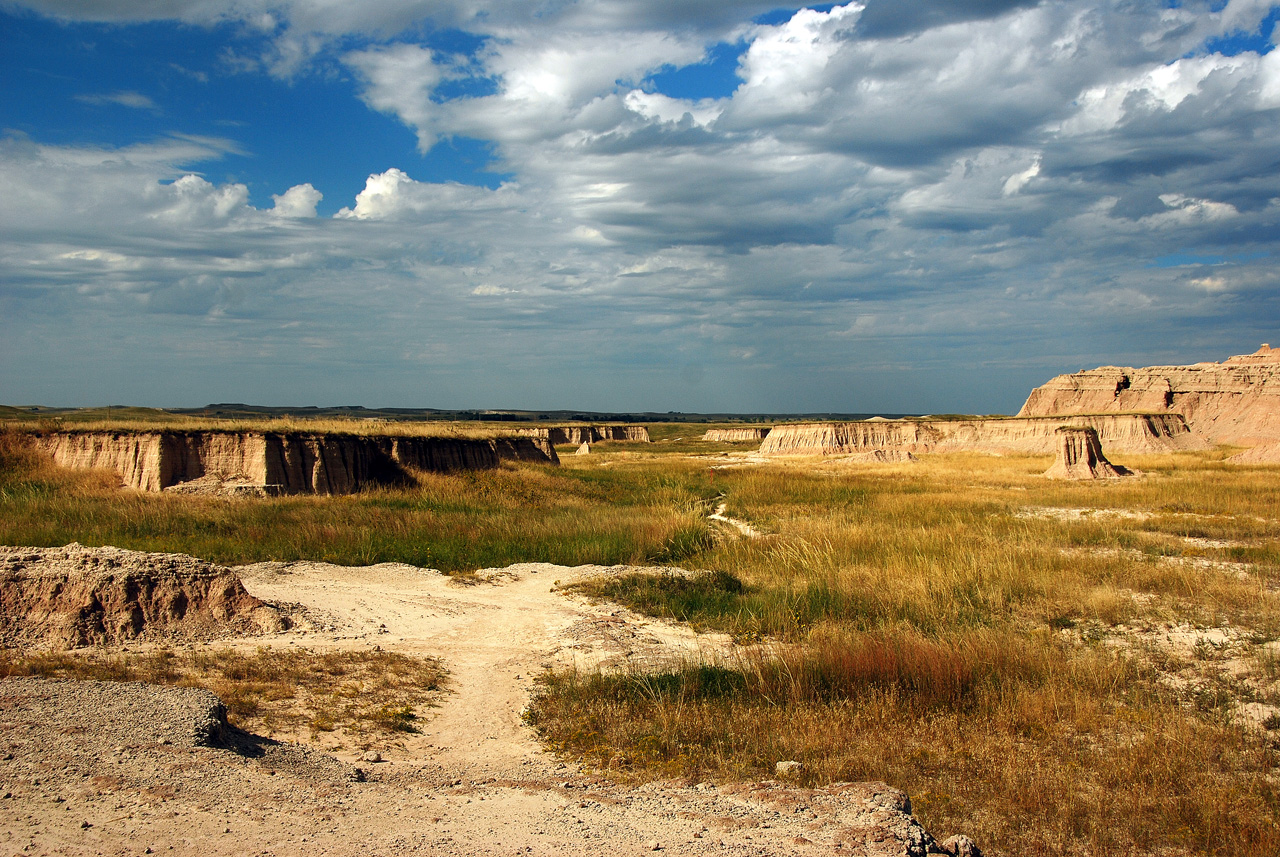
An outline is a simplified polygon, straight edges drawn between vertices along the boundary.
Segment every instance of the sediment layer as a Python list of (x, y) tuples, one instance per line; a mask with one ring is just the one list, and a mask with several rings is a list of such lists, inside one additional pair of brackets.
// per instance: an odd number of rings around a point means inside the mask
[(1147, 415), (1119, 414), (1111, 415), (1072, 416), (1068, 421), (1061, 418), (988, 418), (929, 420), (875, 420), (862, 422), (783, 425), (772, 428), (759, 449), (764, 454), (821, 455), (859, 453), (871, 450), (893, 450), (914, 453), (975, 451), (999, 453), (1054, 454), (1060, 442), (1055, 430), (1066, 424), (1092, 427), (1108, 450), (1132, 453), (1147, 453), (1206, 448), (1206, 442), (1190, 432), (1185, 420), (1178, 414)]
[(1060, 375), (1032, 391), (1017, 416), (1032, 417), (1129, 412), (1176, 414), (1183, 416), (1192, 432), (1211, 443), (1251, 445), (1280, 440), (1280, 350), (1264, 345), (1255, 354), (1232, 357), (1221, 363), (1208, 362), (1185, 366), (1157, 366), (1138, 368), (1106, 366), (1076, 373)]
[(249, 594), (232, 570), (181, 554), (144, 553), (109, 547), (89, 548), (74, 544), (59, 548), (0, 547), (0, 639), (6, 644), (44, 644), (59, 648), (92, 645), (117, 645), (134, 638), (169, 639), (176, 637), (215, 638), (231, 633), (258, 633), (267, 624), (280, 623), (275, 609)]
[(522, 436), (544, 439), (552, 445), (594, 443), (602, 441), (622, 441), (651, 442), (647, 427), (640, 425), (587, 425), (585, 426), (556, 426), (544, 428), (530, 428), (518, 430), (518, 434)]
[(753, 427), (751, 428), (713, 429), (706, 431), (702, 437), (703, 441), (726, 442), (761, 441), (768, 435), (770, 427)]
[(489, 439), (347, 435), (292, 432), (155, 431), (139, 432), (64, 431), (34, 436), (36, 444), (62, 466), (74, 468), (98, 468), (115, 470), (125, 486), (153, 492), (210, 477), (259, 487), (271, 494), (342, 494), (355, 492), (367, 485), (399, 484), (407, 481), (409, 469), (439, 472), (494, 468), (503, 460), (559, 463), (551, 444), (529, 437), (502, 437)]

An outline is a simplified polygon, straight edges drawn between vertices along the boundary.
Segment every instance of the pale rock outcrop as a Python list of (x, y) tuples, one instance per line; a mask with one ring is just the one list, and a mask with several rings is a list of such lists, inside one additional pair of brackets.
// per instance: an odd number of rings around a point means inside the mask
[(64, 431), (34, 436), (36, 445), (63, 467), (112, 469), (120, 476), (124, 485), (152, 492), (198, 481), (281, 494), (351, 494), (365, 486), (403, 483), (412, 469), (442, 472), (496, 467), (502, 459), (559, 463), (554, 449), (544, 441), (528, 437), (470, 438), (344, 435), (291, 432), (157, 431), (137, 432)]
[(131, 639), (215, 638), (235, 633), (256, 633), (281, 626), (278, 611), (249, 594), (233, 571), (186, 555), (137, 552), (110, 547), (91, 548), (73, 544), (58, 548), (0, 547), (0, 638), (4, 643), (39, 644), (61, 647), (116, 645)]
[(707, 430), (702, 437), (703, 441), (727, 442), (762, 441), (768, 434), (771, 427), (753, 427), (751, 428), (717, 429)]
[(577, 426), (555, 426), (543, 428), (529, 428), (516, 430), (518, 435), (543, 439), (551, 445), (578, 445), (603, 441), (618, 441), (651, 442), (647, 427), (640, 425), (581, 425)]
[(1103, 454), (1097, 431), (1088, 426), (1062, 426), (1055, 431), (1060, 443), (1057, 457), (1053, 465), (1044, 473), (1045, 477), (1053, 479), (1080, 480), (1114, 478), (1133, 474), (1129, 470), (1111, 464)]
[(1194, 433), (1211, 443), (1250, 445), (1280, 440), (1280, 351), (1265, 344), (1254, 354), (1231, 357), (1221, 363), (1208, 362), (1185, 366), (1158, 366), (1135, 368), (1107, 366), (1071, 374), (1060, 375), (1032, 391), (1018, 415), (1022, 417), (1130, 413), (1180, 414)]
[[(880, 450), (916, 453), (974, 451), (997, 453), (1051, 454), (1057, 451), (1059, 442), (1055, 433), (1065, 422), (1060, 418), (973, 418), (968, 419), (869, 420), (860, 422), (783, 425), (772, 429), (761, 445), (761, 454), (822, 455), (842, 455)], [(1208, 444), (1191, 433), (1179, 414), (1143, 415), (1122, 414), (1071, 418), (1071, 423), (1091, 426), (1110, 449), (1142, 453), (1205, 448)]]
[(1272, 442), (1258, 445), (1232, 456), (1227, 459), (1228, 462), (1238, 464), (1280, 464), (1280, 442)]
[(582, 443), (573, 455), (587, 455), (591, 453), (591, 448), (589, 443)]

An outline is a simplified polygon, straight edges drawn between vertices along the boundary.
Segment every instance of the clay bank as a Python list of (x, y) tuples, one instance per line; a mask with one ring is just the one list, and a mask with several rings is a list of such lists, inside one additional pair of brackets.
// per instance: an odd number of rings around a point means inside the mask
[(1191, 432), (1181, 414), (1105, 414), (1062, 417), (879, 420), (859, 422), (782, 425), (772, 428), (759, 448), (762, 454), (818, 455), (849, 454), (880, 450), (916, 453), (974, 451), (997, 453), (1052, 454), (1061, 443), (1056, 431), (1065, 424), (1094, 428), (1103, 445), (1110, 450), (1134, 453), (1151, 453), (1208, 448), (1206, 441)]
[(420, 437), (283, 432), (162, 430), (158, 431), (63, 431), (34, 435), (35, 444), (63, 467), (111, 469), (119, 475), (124, 486), (149, 491), (202, 487), (213, 491), (282, 494), (347, 494), (367, 486), (400, 484), (408, 481), (410, 470), (439, 472), (495, 468), (503, 460), (560, 463), (552, 446), (537, 438), (510, 436), (487, 438)]

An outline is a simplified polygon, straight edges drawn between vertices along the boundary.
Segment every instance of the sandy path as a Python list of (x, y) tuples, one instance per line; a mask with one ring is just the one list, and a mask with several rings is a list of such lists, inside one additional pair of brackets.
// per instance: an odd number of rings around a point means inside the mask
[(418, 736), (381, 747), (384, 762), (360, 762), (353, 748), (335, 755), (366, 770), (368, 782), (354, 782), (318, 753), (269, 745), (259, 758), (214, 748), (181, 746), (141, 734), (128, 743), (89, 727), (77, 742), (65, 740), (37, 694), (24, 697), (0, 681), (0, 738), (11, 748), (0, 769), (0, 843), (14, 853), (82, 854), (463, 855), (611, 855), (661, 851), (684, 855), (924, 854), (932, 841), (908, 813), (902, 794), (880, 784), (848, 784), (813, 792), (773, 783), (733, 786), (673, 783), (626, 787), (575, 771), (544, 751), (520, 719), (537, 675), (549, 665), (649, 665), (690, 656), (714, 657), (730, 648), (730, 641), (563, 594), (555, 584), (626, 569), (525, 564), (480, 572), (476, 584), (461, 584), (435, 572), (393, 563), (358, 569), (302, 561), (239, 568), (249, 592), (263, 599), (302, 604), (313, 629), (243, 641), (249, 645), (303, 645), (315, 649), (372, 647), (440, 658), (449, 671), (449, 690)]

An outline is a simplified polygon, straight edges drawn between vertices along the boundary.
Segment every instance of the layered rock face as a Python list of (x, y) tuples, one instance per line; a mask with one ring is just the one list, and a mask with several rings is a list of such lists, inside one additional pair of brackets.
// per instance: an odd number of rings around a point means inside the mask
[(751, 428), (719, 429), (707, 430), (702, 437), (703, 441), (726, 442), (760, 441), (764, 439), (770, 431), (770, 427), (755, 427)]
[[(1065, 423), (1061, 418), (977, 418), (964, 420), (871, 420), (863, 422), (786, 425), (774, 427), (763, 441), (759, 452), (766, 454), (821, 455), (860, 453), (872, 450), (893, 450), (913, 453), (975, 451), (1004, 453), (1053, 454), (1060, 444), (1055, 431)], [(1189, 431), (1185, 420), (1177, 414), (1153, 415), (1120, 414), (1071, 418), (1072, 423), (1093, 428), (1108, 447), (1119, 451), (1143, 453), (1205, 448), (1207, 444)]]
[(552, 445), (595, 443), (601, 441), (623, 441), (652, 442), (646, 426), (639, 425), (591, 425), (587, 426), (558, 426), (546, 428), (532, 428), (519, 430), (518, 435), (543, 439)]
[(1257, 353), (1229, 358), (1221, 363), (1203, 363), (1187, 366), (1156, 366), (1143, 368), (1105, 367), (1056, 377), (1031, 392), (1018, 417), (1134, 412), (1182, 415), (1193, 432), (1209, 442), (1251, 445), (1280, 440), (1280, 350), (1264, 345)]
[(60, 647), (119, 644), (132, 639), (212, 638), (232, 633), (257, 632), (280, 621), (275, 609), (248, 594), (238, 577), (229, 570), (185, 555), (134, 552), (110, 547), (88, 548), (75, 544), (60, 548), (0, 547), (0, 637), (5, 643), (42, 644)]
[(258, 487), (269, 493), (292, 494), (306, 493), (333, 494), (353, 493), (366, 485), (398, 484), (408, 480), (407, 469), (438, 471), (493, 468), (503, 459), (559, 463), (554, 449), (544, 441), (528, 437), (505, 437), (485, 439), (318, 434), (197, 431), (113, 432), (68, 431), (36, 436), (36, 443), (60, 465), (73, 468), (102, 468), (116, 471), (126, 486), (154, 492), (203, 479)]
[(1104, 457), (1097, 431), (1090, 427), (1063, 426), (1056, 429), (1055, 434), (1059, 440), (1058, 457), (1044, 476), (1055, 479), (1079, 480), (1109, 478), (1117, 478), (1131, 474), (1127, 469), (1114, 466)]

